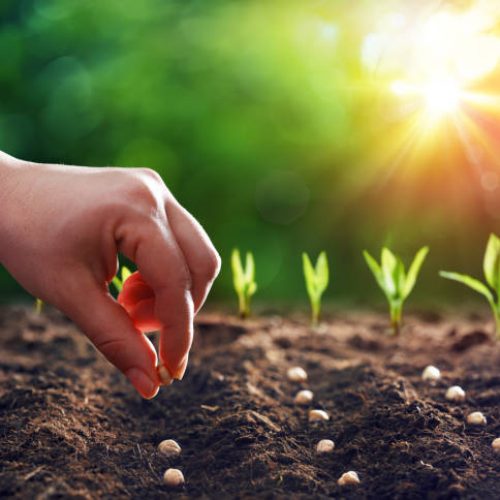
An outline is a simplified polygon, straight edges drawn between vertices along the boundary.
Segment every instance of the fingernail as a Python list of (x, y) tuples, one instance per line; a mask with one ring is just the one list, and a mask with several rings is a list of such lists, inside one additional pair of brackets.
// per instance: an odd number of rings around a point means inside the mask
[(188, 356), (186, 356), (182, 362), (180, 364), (173, 374), (173, 378), (176, 380), (182, 380), (185, 374), (187, 368), (188, 360)]
[(159, 365), (156, 369), (158, 377), (161, 382), (161, 385), (166, 386), (171, 385), (173, 381), (173, 377), (171, 375), (169, 370), (163, 365)]
[(151, 399), (156, 396), (159, 390), (159, 386), (140, 368), (133, 367), (126, 372), (126, 376), (143, 398), (147, 399)]

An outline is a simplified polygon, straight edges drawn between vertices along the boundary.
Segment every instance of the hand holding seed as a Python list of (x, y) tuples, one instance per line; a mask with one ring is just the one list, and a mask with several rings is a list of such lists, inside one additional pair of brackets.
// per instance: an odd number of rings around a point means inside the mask
[[(0, 152), (0, 166), (2, 174), (2, 217), (0, 223), (0, 241), (9, 243), (0, 245), (0, 261), (20, 284), (34, 296), (57, 307), (75, 321), (106, 358), (125, 374), (143, 397), (150, 398), (157, 393), (160, 380), (157, 371), (157, 354), (144, 332), (161, 330), (159, 353), (160, 363), (171, 378), (183, 378), (192, 341), (193, 316), (202, 305), (220, 266), (219, 258), (208, 237), (196, 220), (177, 202), (156, 172), (147, 169), (95, 168), (35, 164), (19, 161)], [(126, 282), (118, 304), (108, 292), (108, 285), (117, 271), (117, 255), (119, 251), (137, 264), (139, 271)]]

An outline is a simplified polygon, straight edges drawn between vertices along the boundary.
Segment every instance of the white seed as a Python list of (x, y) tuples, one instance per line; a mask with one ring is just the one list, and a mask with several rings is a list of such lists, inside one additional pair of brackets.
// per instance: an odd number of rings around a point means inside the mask
[(327, 412), (323, 410), (313, 409), (315, 410), (310, 410), (308, 416), (309, 422), (328, 421), (330, 417), (329, 416)]
[(327, 453), (331, 453), (334, 449), (335, 445), (333, 441), (328, 439), (323, 439), (318, 442), (316, 448), (316, 452), (319, 454)]
[(296, 395), (294, 399), (294, 402), (299, 405), (306, 405), (312, 402), (313, 398), (313, 392), (309, 390), (300, 390)]
[(173, 379), (168, 370), (164, 365), (159, 365), (157, 368), (157, 372), (162, 385), (167, 386), (172, 384), (173, 380)]
[(159, 444), (158, 447), (158, 452), (167, 457), (172, 457), (180, 455), (182, 450), (179, 444), (175, 440), (170, 439), (161, 441)]
[(349, 471), (345, 473), (337, 480), (338, 485), (342, 486), (351, 485), (355, 485), (360, 483), (360, 480), (358, 474), (354, 471)]
[(448, 389), (445, 396), (448, 400), (457, 402), (466, 400), (465, 399), (465, 391), (459, 386), (452, 386), (448, 388)]
[(176, 488), (184, 485), (185, 481), (183, 473), (178, 469), (170, 468), (165, 471), (163, 478), (164, 482), (167, 486), (172, 488)]
[(441, 374), (440, 371), (437, 367), (430, 365), (423, 370), (422, 375), (422, 380), (427, 381), (431, 381), (431, 382), (439, 380), (441, 378)]
[(499, 438), (495, 438), (492, 442), (492, 447), (495, 453), (500, 453), (500, 436)]
[(298, 383), (304, 382), (306, 381), (308, 377), (306, 371), (301, 367), (298, 366), (290, 368), (287, 372), (287, 377), (290, 381)]
[(478, 411), (477, 412), (473, 412), (468, 415), (466, 419), (467, 423), (471, 425), (486, 425), (487, 421), (487, 420), (483, 413)]

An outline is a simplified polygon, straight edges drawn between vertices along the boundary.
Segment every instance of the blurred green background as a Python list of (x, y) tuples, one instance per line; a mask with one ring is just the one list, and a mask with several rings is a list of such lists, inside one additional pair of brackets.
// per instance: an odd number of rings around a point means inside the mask
[[(408, 75), (405, 35), (441, 9), (460, 15), (473, 8), (495, 5), (487, 2), (364, 1), (222, 0), (1, 0), (0, 9), (0, 149), (26, 160), (98, 166), (146, 166), (156, 169), (179, 200), (201, 221), (223, 257), (224, 267), (210, 300), (232, 299), (229, 257), (232, 247), (254, 250), (259, 288), (256, 300), (265, 303), (306, 301), (299, 254), (304, 250), (315, 254), (325, 248), (330, 258), (333, 278), (327, 297), (338, 304), (364, 304), (383, 300), (360, 254), (364, 247), (377, 254), (381, 245), (388, 244), (408, 261), (423, 243), (432, 249), (412, 300), (428, 305), (469, 297), (471, 292), (437, 277), (438, 268), (446, 268), (480, 275), (483, 249), (489, 232), (500, 232), (499, 163), (496, 147), (498, 116), (495, 108), (463, 110), (475, 124), (473, 141), (448, 117), (420, 130), (414, 126), (420, 108), (413, 102), (404, 102), (390, 90), (391, 81)], [(4, 270), (0, 273), (0, 301), (17, 300), (21, 291)], [(495, 66), (473, 84), (486, 93), (498, 87), (498, 70)], [(488, 31), (496, 36), (498, 17), (494, 17)]]

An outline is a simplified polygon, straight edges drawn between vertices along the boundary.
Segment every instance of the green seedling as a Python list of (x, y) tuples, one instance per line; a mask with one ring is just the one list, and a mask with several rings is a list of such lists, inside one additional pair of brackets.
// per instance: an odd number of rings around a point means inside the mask
[(126, 266), (122, 266), (120, 271), (117, 275), (113, 277), (112, 282), (118, 293), (122, 292), (123, 286), (123, 285), (128, 278), (129, 278), (132, 273), (130, 269)]
[(439, 273), (441, 277), (459, 282), (481, 294), (487, 299), (492, 310), (495, 321), (495, 337), (500, 340), (500, 238), (493, 234), (491, 234), (488, 241), (483, 261), (483, 270), (487, 285), (477, 279), (471, 276), (454, 272), (442, 271)]
[(379, 286), (385, 294), (389, 304), (391, 323), (394, 335), (398, 335), (401, 329), (403, 306), (405, 301), (412, 291), (415, 285), (419, 272), (429, 250), (428, 246), (421, 248), (417, 253), (407, 272), (401, 259), (392, 253), (388, 248), (384, 247), (381, 253), (381, 262), (380, 264), (365, 250), (363, 254), (367, 264), (371, 270)]
[(233, 277), (233, 282), (234, 288), (238, 297), (239, 305), (239, 314), (241, 318), (247, 318), (250, 314), (250, 306), (251, 298), (257, 290), (257, 285), (255, 281), (255, 264), (252, 252), (246, 252), (245, 267), (244, 269), (242, 263), (240, 256), (240, 253), (238, 249), (233, 249), (231, 257), (231, 265)]
[(42, 313), (44, 305), (44, 303), (41, 299), (37, 298), (35, 300), (35, 304), (34, 306), (36, 314), (40, 315)]
[(326, 254), (323, 250), (318, 257), (314, 268), (309, 257), (305, 251), (302, 255), (303, 265), (303, 270), (306, 288), (309, 298), (311, 306), (311, 322), (313, 326), (317, 325), (319, 320), (321, 309), (321, 298), (329, 283), (329, 268)]

